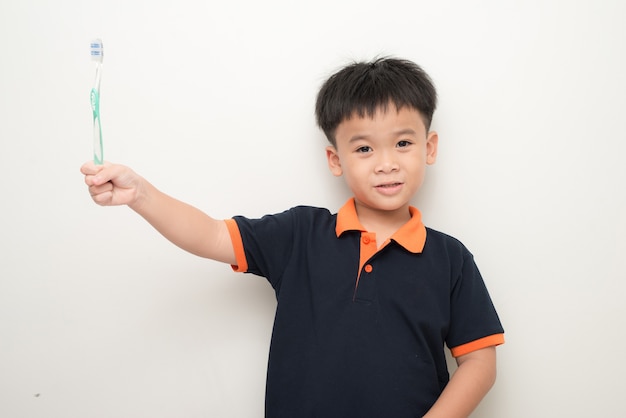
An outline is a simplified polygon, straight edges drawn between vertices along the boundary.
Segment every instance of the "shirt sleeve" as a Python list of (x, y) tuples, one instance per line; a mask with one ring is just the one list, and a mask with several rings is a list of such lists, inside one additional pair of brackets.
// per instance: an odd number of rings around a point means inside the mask
[(466, 248), (462, 247), (463, 254), (461, 266), (455, 279), (452, 283), (452, 287), (450, 299), (450, 327), (446, 342), (454, 357), (458, 357), (480, 349), (504, 343), (504, 331), (497, 313), (479, 270), (475, 263), (472, 255)]
[(247, 272), (248, 267), (240, 231), (236, 221), (233, 219), (226, 219), (225, 221), (231, 240), (235, 254), (236, 258), (236, 264), (231, 266), (234, 271), (239, 272)]
[(278, 214), (264, 216), (258, 219), (250, 219), (239, 215), (226, 221), (236, 255), (237, 265), (231, 267), (236, 271), (250, 273), (267, 278), (274, 288), (279, 284), (286, 265), (292, 257), (295, 237), (296, 209), (291, 209)]
[(504, 336), (503, 332), (498, 334), (495, 334), (475, 340), (465, 344), (455, 347), (451, 348), (451, 352), (454, 358), (459, 357), (484, 348), (500, 345), (504, 343)]

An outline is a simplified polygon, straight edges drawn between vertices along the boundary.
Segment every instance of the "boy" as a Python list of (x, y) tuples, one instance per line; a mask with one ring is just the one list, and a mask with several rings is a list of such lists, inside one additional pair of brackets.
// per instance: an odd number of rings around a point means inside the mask
[[(494, 383), (496, 371), (495, 346), (503, 343), (503, 330), (471, 253), (456, 239), (423, 226), (419, 211), (409, 203), (422, 184), (426, 166), (436, 162), (438, 135), (429, 129), (436, 102), (436, 91), (428, 75), (413, 62), (388, 58), (347, 66), (329, 78), (319, 91), (316, 107), (317, 121), (331, 144), (325, 149), (329, 167), (334, 176), (343, 176), (354, 196), (335, 215), (321, 208), (297, 207), (278, 214), (252, 220), (239, 216), (223, 221), (214, 219), (192, 207), (163, 194), (131, 170), (120, 165), (86, 163), (81, 169), (94, 201), (102, 205), (128, 205), (176, 245), (192, 253), (232, 265), (233, 269), (266, 277), (275, 290), (278, 302), (269, 357), (266, 393), (266, 417), (304, 417), (339, 418), (362, 417), (468, 417)], [(459, 367), (449, 380), (443, 344), (450, 347)]]

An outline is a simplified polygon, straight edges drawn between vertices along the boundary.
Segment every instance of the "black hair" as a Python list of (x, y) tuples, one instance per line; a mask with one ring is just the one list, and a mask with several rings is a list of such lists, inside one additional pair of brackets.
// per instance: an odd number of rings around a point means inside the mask
[(382, 57), (369, 62), (355, 62), (343, 68), (331, 76), (321, 87), (317, 97), (315, 112), (318, 126), (322, 129), (331, 144), (336, 145), (335, 133), (339, 124), (355, 115), (373, 117), (379, 108), (386, 110), (390, 104), (394, 104), (398, 110), (407, 107), (417, 110), (420, 114), (428, 132), (437, 103), (437, 94), (434, 84), (428, 74), (419, 66), (412, 61), (386, 57)]

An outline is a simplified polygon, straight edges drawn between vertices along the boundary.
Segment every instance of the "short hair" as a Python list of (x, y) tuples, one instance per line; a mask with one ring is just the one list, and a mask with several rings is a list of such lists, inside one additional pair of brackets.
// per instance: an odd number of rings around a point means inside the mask
[(321, 87), (317, 97), (315, 110), (317, 123), (324, 133), (331, 144), (336, 145), (335, 133), (339, 124), (355, 115), (373, 117), (379, 108), (386, 110), (390, 104), (394, 104), (398, 110), (407, 107), (417, 110), (420, 114), (428, 132), (437, 103), (437, 93), (433, 82), (427, 73), (419, 66), (412, 61), (387, 57), (381, 57), (368, 62), (355, 62), (341, 69), (331, 76)]

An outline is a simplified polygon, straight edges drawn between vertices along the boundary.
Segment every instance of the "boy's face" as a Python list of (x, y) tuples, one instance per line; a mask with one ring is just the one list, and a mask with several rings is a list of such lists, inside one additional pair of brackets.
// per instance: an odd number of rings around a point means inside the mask
[(394, 215), (409, 218), (408, 207), (411, 199), (423, 183), (426, 165), (433, 164), (436, 160), (438, 137), (435, 132), (427, 133), (422, 117), (418, 111), (405, 107), (398, 111), (394, 105), (390, 105), (386, 111), (379, 108), (373, 118), (355, 116), (340, 123), (335, 134), (337, 146), (326, 147), (329, 169), (336, 176), (343, 175), (355, 198), (357, 213), (361, 216)]

